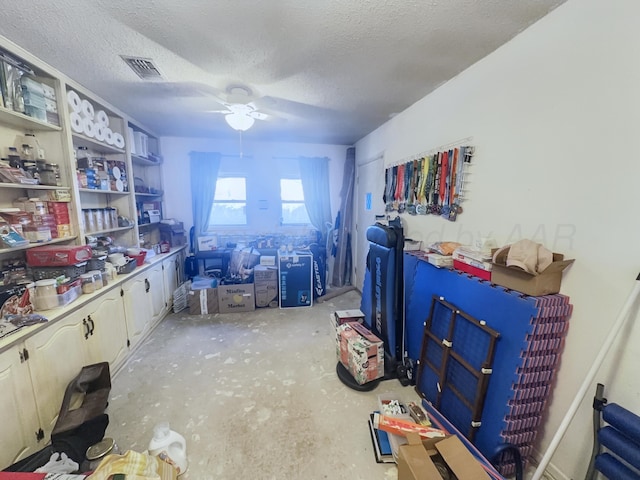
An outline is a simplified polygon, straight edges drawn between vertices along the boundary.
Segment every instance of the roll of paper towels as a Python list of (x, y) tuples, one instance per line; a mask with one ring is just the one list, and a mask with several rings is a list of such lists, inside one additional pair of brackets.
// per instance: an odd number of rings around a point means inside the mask
[(107, 127), (103, 125), (96, 123), (95, 126), (95, 139), (99, 141), (105, 141), (105, 131)]
[(113, 136), (114, 146), (121, 149), (124, 149), (125, 145), (125, 141), (123, 135), (119, 133), (114, 133)]
[(67, 101), (73, 112), (80, 112), (81, 110), (81, 104), (82, 102), (78, 94), (74, 91), (70, 89), (67, 93)]
[(83, 116), (92, 120), (93, 122), (94, 116), (95, 114), (93, 105), (88, 100), (84, 99), (81, 103), (81, 112)]
[(106, 126), (104, 136), (105, 134), (105, 140), (108, 145), (114, 145), (113, 132), (110, 128), (107, 127)]
[(96, 123), (108, 127), (109, 125), (109, 118), (105, 111), (101, 110), (97, 110), (99, 111), (95, 112), (95, 116), (94, 118)]
[(134, 132), (133, 128), (129, 127), (127, 127), (128, 140), (131, 151), (131, 154), (136, 155), (137, 153), (136, 148), (135, 150)]
[(91, 138), (95, 137), (95, 125), (92, 119), (84, 117), (83, 122), (83, 133), (87, 136)]
[(83, 119), (82, 118), (78, 112), (74, 111), (75, 112), (71, 112), (70, 117), (71, 127), (74, 132), (79, 133), (83, 133), (84, 129)]

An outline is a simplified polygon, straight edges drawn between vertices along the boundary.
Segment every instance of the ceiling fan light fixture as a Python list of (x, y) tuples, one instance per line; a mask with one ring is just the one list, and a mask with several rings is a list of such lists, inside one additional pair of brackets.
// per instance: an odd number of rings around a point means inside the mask
[(245, 131), (252, 127), (255, 121), (255, 119), (245, 114), (237, 113), (230, 113), (225, 115), (225, 120), (229, 126), (238, 131)]

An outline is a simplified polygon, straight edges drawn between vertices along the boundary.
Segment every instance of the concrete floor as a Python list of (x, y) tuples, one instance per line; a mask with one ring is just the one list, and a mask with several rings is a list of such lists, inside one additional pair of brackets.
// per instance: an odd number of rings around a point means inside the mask
[(255, 312), (191, 317), (185, 312), (169, 315), (152, 333), (114, 378), (108, 411), (110, 422), (106, 435), (115, 439), (121, 450), (145, 451), (157, 422), (168, 421), (172, 429), (186, 437), (189, 468), (180, 479), (203, 480), (271, 479), (394, 480), (398, 477), (395, 465), (375, 463), (367, 423), (368, 414), (376, 408), (378, 394), (393, 393), (405, 401), (420, 401), (413, 387), (402, 387), (397, 380), (383, 382), (373, 392), (357, 392), (343, 385), (335, 374), (336, 358), (333, 332), (328, 322), (332, 311), (360, 307), (360, 296), (355, 290), (325, 302), (303, 309), (260, 309)]
[[(235, 480), (239, 479), (276, 480), (397, 480), (396, 464), (379, 464), (375, 462), (367, 424), (368, 414), (377, 407), (377, 395), (391, 393), (407, 402), (420, 400), (412, 387), (404, 387), (396, 380), (382, 382), (373, 392), (357, 392), (343, 385), (334, 373), (336, 364), (334, 334), (329, 324), (329, 317), (333, 311), (360, 307), (360, 296), (355, 290), (304, 309), (261, 309), (248, 313), (201, 316), (188, 315), (186, 311), (168, 316), (151, 334), (114, 378), (108, 411), (110, 422), (106, 435), (114, 438), (121, 450), (146, 451), (156, 423), (168, 420), (172, 429), (186, 437), (189, 467), (180, 480)], [(535, 468), (530, 465), (524, 477), (530, 479)]]

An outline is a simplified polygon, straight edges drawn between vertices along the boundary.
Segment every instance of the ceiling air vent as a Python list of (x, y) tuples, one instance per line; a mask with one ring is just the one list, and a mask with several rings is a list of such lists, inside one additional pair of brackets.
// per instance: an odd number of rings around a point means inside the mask
[(151, 59), (138, 57), (120, 56), (125, 62), (140, 78), (145, 80), (152, 79), (161, 79), (162, 75)]

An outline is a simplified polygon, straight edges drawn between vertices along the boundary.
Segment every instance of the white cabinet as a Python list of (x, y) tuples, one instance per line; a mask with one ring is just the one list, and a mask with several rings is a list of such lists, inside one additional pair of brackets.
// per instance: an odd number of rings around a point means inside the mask
[(169, 284), (173, 285), (178, 257), (174, 253), (137, 274), (133, 273), (121, 286), (98, 292), (86, 303), (70, 313), (37, 331), (32, 336), (0, 353), (0, 410), (10, 413), (4, 416), (0, 436), (0, 470), (33, 453), (45, 444), (37, 439), (49, 439), (59, 413), (66, 388), (84, 366), (107, 361), (112, 374), (124, 364), (133, 347), (137, 346), (167, 311), (165, 292)]
[(25, 360), (24, 346), (19, 344), (2, 353), (0, 357), (0, 411), (4, 412), (2, 422), (2, 434), (0, 438), (0, 468), (10, 465), (28, 456), (33, 453), (44, 445), (43, 437), (39, 436), (39, 424), (35, 401), (31, 384), (29, 368)]
[(80, 310), (27, 338), (24, 343), (29, 356), (28, 361), (34, 395), (37, 400), (37, 409), (41, 427), (44, 431), (45, 438), (49, 439), (57, 418), (67, 385), (77, 376), (83, 366), (91, 363), (87, 339), (90, 335), (90, 324), (80, 314)]
[(128, 337), (131, 348), (135, 347), (158, 322), (163, 318), (167, 311), (165, 296), (162, 262), (159, 262), (145, 272), (125, 282), (122, 286)]
[(159, 262), (146, 272), (146, 276), (148, 284), (148, 288), (147, 292), (151, 306), (151, 325), (154, 326), (162, 319), (167, 311), (167, 304), (165, 296), (163, 267), (163, 263)]
[(80, 314), (89, 324), (89, 335), (88, 342), (90, 363), (109, 362), (111, 372), (118, 369), (124, 362), (128, 356), (127, 335), (124, 306), (120, 289), (114, 289), (94, 300), (80, 310)]
[(164, 291), (168, 311), (172, 310), (173, 306), (173, 294), (180, 284), (182, 283), (179, 278), (179, 268), (178, 255), (175, 255), (163, 261), (164, 287), (165, 293)]
[[(112, 372), (122, 365), (128, 355), (126, 326), (123, 301), (120, 295), (120, 289), (116, 288), (96, 298), (58, 322), (42, 330), (24, 342), (28, 358), (28, 364), (41, 427), (44, 431), (45, 438), (49, 438), (56, 421), (67, 384), (77, 376), (83, 366), (108, 361)], [(4, 359), (6, 354), (1, 354), (0, 359)]]
[(141, 340), (145, 337), (151, 326), (151, 311), (150, 302), (147, 293), (148, 285), (148, 281), (145, 276), (138, 275), (133, 278), (128, 280), (122, 285), (124, 305), (128, 340), (131, 348), (137, 346)]

